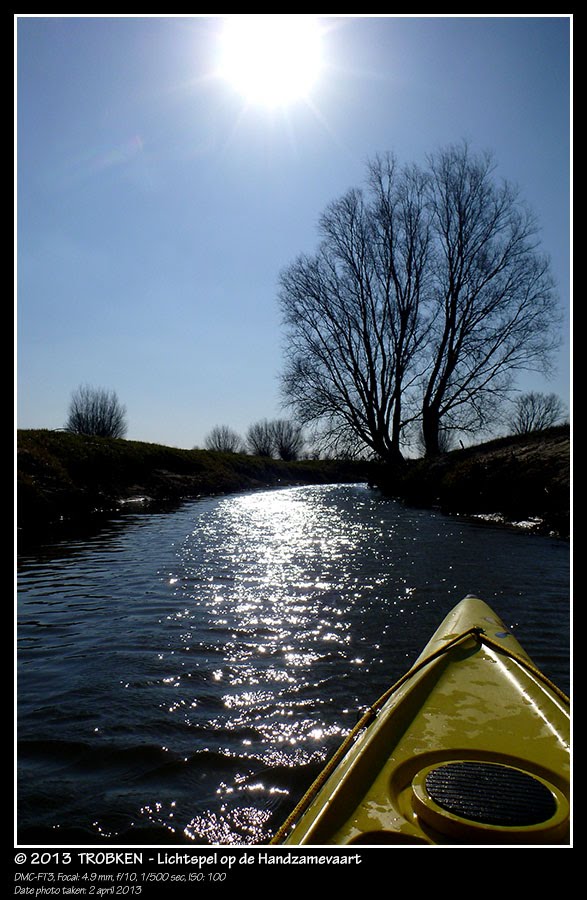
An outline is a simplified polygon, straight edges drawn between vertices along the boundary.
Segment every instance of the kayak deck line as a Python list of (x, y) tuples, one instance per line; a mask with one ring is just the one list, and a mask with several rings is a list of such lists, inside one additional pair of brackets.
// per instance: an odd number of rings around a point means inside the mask
[[(450, 612), (411, 668), (368, 708), (273, 837), (271, 843), (434, 843), (565, 842), (569, 831), (569, 697), (540, 670), (489, 606), (470, 594)], [(534, 749), (527, 753), (523, 743), (538, 740), (543, 745), (547, 731), (550, 736), (544, 762)], [(524, 796), (536, 809), (522, 809)], [(448, 798), (454, 787), (462, 798)], [(496, 795), (488, 806), (492, 784)], [(513, 729), (512, 716), (520, 728)]]

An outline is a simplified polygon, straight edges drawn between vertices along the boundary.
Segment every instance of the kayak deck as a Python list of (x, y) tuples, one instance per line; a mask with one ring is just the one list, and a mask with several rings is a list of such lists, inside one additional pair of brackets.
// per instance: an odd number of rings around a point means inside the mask
[(489, 606), (477, 598), (467, 597), (447, 616), (410, 671), (371, 710), (339, 750), (273, 840), (279, 844), (363, 844), (566, 843), (569, 839), (569, 704), (567, 698), (538, 671), (526, 653)]

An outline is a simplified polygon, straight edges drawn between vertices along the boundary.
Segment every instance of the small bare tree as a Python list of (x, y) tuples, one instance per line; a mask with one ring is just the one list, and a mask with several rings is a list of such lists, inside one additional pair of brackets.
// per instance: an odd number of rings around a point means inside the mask
[(539, 392), (530, 392), (522, 395), (516, 400), (513, 413), (509, 420), (509, 424), (514, 434), (526, 434), (533, 431), (543, 430), (562, 423), (567, 413), (566, 407), (560, 398), (553, 393), (547, 395)]
[(239, 434), (226, 425), (214, 427), (205, 439), (205, 448), (212, 451), (227, 453), (239, 453), (244, 451), (243, 442)]
[(246, 439), (247, 448), (252, 455), (259, 456), (270, 457), (273, 455), (275, 446), (274, 435), (272, 425), (268, 420), (262, 420), (250, 426), (247, 432)]
[(123, 438), (127, 432), (126, 408), (121, 405), (114, 391), (84, 385), (77, 388), (72, 395), (65, 430), (73, 433), (103, 437)]
[(271, 423), (273, 435), (275, 452), (282, 460), (289, 461), (294, 461), (300, 458), (304, 443), (304, 440), (301, 428), (288, 420), (282, 419)]

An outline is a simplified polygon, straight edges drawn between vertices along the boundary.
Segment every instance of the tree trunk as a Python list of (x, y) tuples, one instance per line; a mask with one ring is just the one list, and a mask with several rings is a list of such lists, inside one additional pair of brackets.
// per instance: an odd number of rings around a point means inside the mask
[(402, 427), (401, 422), (401, 392), (397, 391), (396, 401), (394, 407), (390, 440), (390, 447), (387, 456), (388, 461), (392, 463), (404, 463), (404, 458), (400, 448), (400, 436)]
[(392, 464), (397, 465), (403, 464), (405, 461), (404, 457), (399, 447), (400, 446), (393, 446), (388, 452), (386, 459), (386, 461)]
[(440, 431), (440, 417), (437, 409), (433, 407), (425, 407), (422, 412), (422, 431), (426, 458), (432, 458), (440, 455), (440, 441), (439, 437)]

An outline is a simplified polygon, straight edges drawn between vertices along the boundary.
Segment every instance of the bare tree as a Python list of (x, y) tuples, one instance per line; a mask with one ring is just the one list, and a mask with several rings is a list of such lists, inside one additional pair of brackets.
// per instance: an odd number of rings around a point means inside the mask
[(251, 425), (248, 430), (246, 436), (246, 445), (249, 451), (252, 455), (269, 457), (273, 455), (275, 446), (273, 430), (271, 423), (267, 420), (263, 420)]
[(509, 426), (514, 434), (526, 434), (533, 431), (543, 430), (562, 423), (567, 414), (566, 406), (555, 393), (547, 394), (536, 392), (529, 392), (518, 397), (514, 405), (514, 411), (509, 420)]
[(127, 432), (126, 408), (121, 405), (115, 392), (86, 385), (77, 388), (72, 395), (65, 430), (73, 433), (105, 437), (123, 438)]
[(403, 430), (419, 422), (427, 456), (436, 456), (456, 432), (475, 433), (490, 427), (521, 370), (548, 370), (558, 338), (557, 304), (548, 261), (538, 250), (537, 225), (510, 184), (496, 182), (491, 156), (472, 154), (465, 143), (431, 155), (425, 171), (412, 166), (400, 169), (390, 155), (369, 164), (366, 191), (352, 190), (327, 208), (320, 221), (321, 243), (315, 256), (302, 255), (281, 274), (279, 296), (287, 338), (281, 389), (298, 422), (321, 434), (323, 447), (361, 444), (383, 459), (400, 460)]
[(428, 363), (422, 382), (422, 427), (427, 455), (433, 456), (440, 452), (439, 437), (442, 430), (479, 431), (494, 418), (499, 403), (512, 387), (515, 374), (524, 369), (547, 369), (556, 340), (556, 305), (548, 261), (537, 252), (537, 225), (520, 201), (517, 192), (508, 183), (498, 184), (493, 179), (493, 164), (490, 155), (473, 156), (466, 144), (441, 151), (430, 159), (429, 206), (434, 247), (430, 312), (432, 324)]
[(282, 273), (280, 299), (287, 334), (285, 371), (281, 382), (284, 396), (301, 425), (320, 426), (323, 443), (348, 445), (357, 440), (383, 458), (401, 459), (400, 440), (404, 421), (402, 404), (410, 379), (414, 377), (413, 364), (426, 332), (420, 309), (425, 284), (428, 249), (428, 228), (424, 213), (424, 178), (415, 168), (399, 171), (394, 159), (389, 155), (370, 164), (367, 195), (354, 189), (328, 207), (320, 220), (321, 246), (315, 256), (302, 256)]
[(304, 444), (304, 440), (301, 428), (288, 420), (280, 419), (271, 423), (274, 445), (274, 450), (281, 459), (287, 461), (293, 461), (299, 459)]
[(226, 453), (237, 453), (244, 452), (244, 445), (241, 436), (227, 425), (215, 426), (205, 438), (205, 446), (207, 450)]

